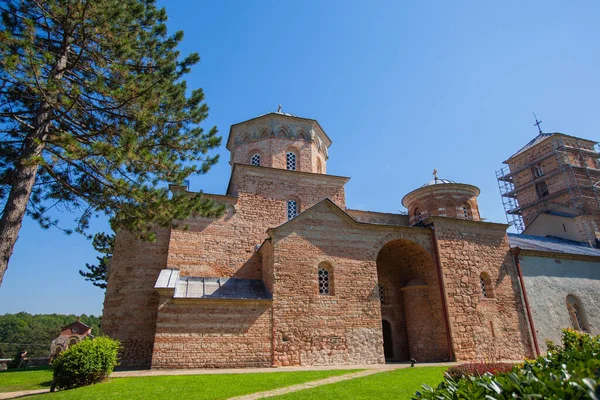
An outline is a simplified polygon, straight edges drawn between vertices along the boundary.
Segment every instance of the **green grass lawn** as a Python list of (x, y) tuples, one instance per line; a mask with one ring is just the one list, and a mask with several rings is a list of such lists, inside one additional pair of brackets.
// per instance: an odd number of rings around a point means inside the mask
[(44, 367), (38, 367), (15, 369), (0, 371), (0, 393), (7, 392), (36, 389), (49, 388), (52, 380), (52, 370), (46, 366)]
[(354, 372), (358, 370), (330, 370), (324, 371), (283, 372), (236, 374), (198, 375), (163, 376), (125, 378), (114, 378), (107, 382), (81, 388), (38, 395), (29, 397), (37, 399), (75, 399), (80, 400), (95, 399), (173, 399), (177, 400), (192, 399), (202, 400), (207, 399), (225, 399), (231, 397), (279, 388)]
[(444, 371), (449, 367), (418, 367), (401, 369), (388, 372), (384, 372), (364, 377), (321, 386), (311, 389), (304, 390), (273, 398), (281, 400), (301, 399), (305, 400), (316, 399), (370, 399), (409, 399), (425, 384), (435, 387), (442, 381)]

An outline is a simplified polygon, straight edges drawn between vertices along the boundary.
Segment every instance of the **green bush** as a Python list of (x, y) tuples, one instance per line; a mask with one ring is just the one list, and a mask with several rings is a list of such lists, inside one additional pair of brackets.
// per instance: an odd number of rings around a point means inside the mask
[(109, 377), (109, 375), (118, 364), (118, 352), (120, 349), (120, 343), (107, 337), (100, 337), (93, 339), (86, 339), (70, 347), (65, 351), (60, 354), (52, 364), (52, 368), (54, 371), (53, 387), (61, 389), (68, 389), (91, 384), (99, 382)]
[(436, 389), (423, 385), (423, 392), (417, 392), (413, 399), (474, 399), (478, 398), (495, 399), (600, 399), (600, 335), (595, 337), (569, 330), (564, 330), (562, 337), (563, 347), (556, 346), (550, 343), (547, 354), (536, 359), (514, 367), (512, 371), (495, 375), (486, 373), (481, 376), (472, 376), (456, 379), (448, 375)]

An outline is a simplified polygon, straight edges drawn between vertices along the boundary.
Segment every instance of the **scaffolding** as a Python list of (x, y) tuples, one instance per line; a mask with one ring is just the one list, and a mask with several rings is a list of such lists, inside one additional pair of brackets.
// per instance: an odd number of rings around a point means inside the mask
[[(540, 207), (542, 212), (558, 205), (566, 206), (575, 210), (580, 214), (587, 214), (600, 215), (600, 148), (597, 144), (591, 149), (582, 147), (578, 138), (567, 142), (560, 135), (557, 139), (550, 137), (546, 140), (553, 140), (552, 150), (533, 159), (512, 171), (508, 165), (495, 172), (504, 208), (508, 223), (520, 233), (526, 228), (522, 213), (534, 207)], [(521, 204), (519, 200), (523, 191), (534, 187), (537, 195), (536, 200)], [(542, 194), (537, 192), (538, 184), (554, 177), (558, 178), (548, 191)], [(555, 157), (557, 167), (551, 170), (543, 171), (539, 167), (543, 161)], [(525, 171), (532, 171), (526, 175), (530, 178), (525, 182), (515, 182), (515, 176)], [(567, 193), (569, 200), (567, 205), (564, 201), (556, 202), (552, 201)]]

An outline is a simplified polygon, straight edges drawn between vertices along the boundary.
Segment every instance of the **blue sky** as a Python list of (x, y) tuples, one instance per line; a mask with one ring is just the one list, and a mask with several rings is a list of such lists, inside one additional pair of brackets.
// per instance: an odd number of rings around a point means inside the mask
[[(185, 31), (181, 53), (199, 52), (201, 61), (187, 78), (189, 88), (203, 87), (211, 111), (205, 127), (216, 125), (224, 138), (220, 163), (205, 176), (191, 178), (191, 190), (224, 194), (230, 173), (224, 142), (230, 125), (276, 109), (282, 103), (283, 111), (318, 120), (333, 140), (327, 173), (352, 177), (346, 187), (347, 205), (351, 208), (391, 212), (402, 210), (401, 197), (431, 179), (431, 171), (436, 167), (441, 177), (481, 187), (479, 200), (481, 215), (489, 221), (506, 222), (494, 173), (502, 162), (537, 134), (532, 114), (535, 110), (546, 132), (557, 131), (599, 141), (600, 49), (600, 2), (596, 1), (377, 1), (232, 1), (196, 2), (173, 0), (166, 2), (170, 31)], [(81, 279), (77, 271), (96, 258), (90, 242), (79, 236), (66, 236), (56, 230), (43, 231), (31, 221), (25, 221), (0, 292), (0, 314), (11, 312), (101, 314), (104, 291)], [(102, 217), (93, 223), (92, 232), (109, 229)], [(64, 214), (59, 216), (67, 227), (73, 216)]]

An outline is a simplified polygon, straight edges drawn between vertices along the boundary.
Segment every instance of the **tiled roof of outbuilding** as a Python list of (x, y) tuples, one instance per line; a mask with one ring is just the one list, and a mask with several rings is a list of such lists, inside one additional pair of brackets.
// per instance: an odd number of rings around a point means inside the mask
[(544, 237), (529, 235), (508, 233), (508, 236), (511, 249), (517, 247), (524, 250), (529, 250), (545, 252), (559, 253), (579, 255), (600, 257), (600, 249), (591, 247), (585, 243), (577, 242), (554, 237)]

